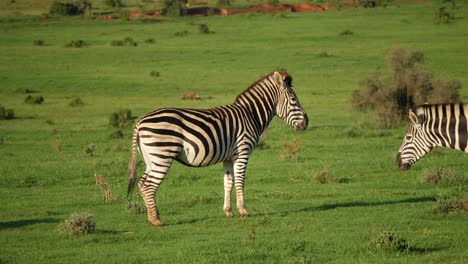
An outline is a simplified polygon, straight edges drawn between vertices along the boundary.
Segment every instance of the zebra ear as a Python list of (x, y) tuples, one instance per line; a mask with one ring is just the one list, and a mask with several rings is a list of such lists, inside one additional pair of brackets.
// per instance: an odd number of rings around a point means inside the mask
[(418, 117), (411, 109), (408, 114), (410, 121), (415, 124), (418, 124)]
[(273, 79), (274, 81), (279, 87), (283, 87), (283, 77), (279, 72), (275, 71), (273, 75)]

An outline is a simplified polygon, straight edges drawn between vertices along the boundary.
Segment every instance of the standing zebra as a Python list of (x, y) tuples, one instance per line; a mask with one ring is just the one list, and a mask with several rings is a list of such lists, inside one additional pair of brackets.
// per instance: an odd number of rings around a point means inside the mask
[(155, 226), (162, 225), (155, 203), (155, 195), (161, 183), (167, 174), (172, 162), (176, 160), (185, 165), (195, 167), (209, 166), (220, 162), (224, 163), (224, 211), (227, 217), (232, 217), (230, 194), (234, 184), (236, 189), (237, 208), (243, 217), (250, 215), (244, 207), (244, 191), (245, 173), (248, 160), (259, 140), (260, 135), (267, 128), (273, 117), (277, 115), (297, 131), (305, 130), (308, 125), (308, 118), (292, 88), (292, 77), (285, 71), (275, 71), (265, 76), (256, 82), (238, 96), (233, 104), (204, 110), (197, 109), (164, 108), (152, 112), (144, 116), (135, 127), (133, 135), (133, 142), (131, 159), (129, 163), (129, 175), (128, 194), (132, 189), (135, 183), (135, 165), (137, 147), (146, 165), (146, 169), (137, 186), (146, 204), (149, 222)]
[(445, 147), (468, 152), (467, 143), (468, 145), (468, 128), (467, 124), (468, 110), (468, 104), (438, 104), (436, 105), (427, 105), (417, 106), (409, 110), (409, 115), (410, 123), (405, 137), (397, 155), (397, 163), (400, 170), (405, 170), (410, 169), (413, 164), (431, 151), (435, 147)]

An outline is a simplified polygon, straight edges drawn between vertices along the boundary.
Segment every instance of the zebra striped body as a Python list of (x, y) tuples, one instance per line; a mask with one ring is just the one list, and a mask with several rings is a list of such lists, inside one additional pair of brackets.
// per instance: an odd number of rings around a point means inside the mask
[(159, 109), (144, 116), (135, 127), (133, 138), (133, 150), (130, 162), (129, 187), (129, 193), (135, 182), (135, 169), (136, 149), (138, 149), (146, 164), (146, 169), (144, 174), (138, 182), (138, 187), (146, 204), (150, 223), (157, 226), (161, 224), (154, 200), (155, 195), (174, 159), (185, 165), (196, 167), (207, 166), (222, 162), (224, 163), (224, 180), (225, 194), (224, 211), (228, 217), (232, 217), (230, 194), (235, 182), (237, 201), (237, 206), (242, 216), (249, 216), (244, 206), (243, 193), (247, 162), (263, 131), (267, 128), (273, 117), (277, 115), (296, 130), (304, 130), (308, 124), (308, 119), (297, 98), (291, 86), (292, 79), (286, 71), (271, 73), (259, 80), (238, 96), (233, 104), (209, 109), (192, 109), (170, 108)]
[(398, 167), (402, 170), (408, 170), (415, 162), (423, 157), (427, 154), (435, 147), (445, 147), (459, 150), (468, 153), (468, 104), (438, 104), (436, 105), (423, 105), (412, 108), (409, 112), (410, 124), (397, 156), (397, 161)]

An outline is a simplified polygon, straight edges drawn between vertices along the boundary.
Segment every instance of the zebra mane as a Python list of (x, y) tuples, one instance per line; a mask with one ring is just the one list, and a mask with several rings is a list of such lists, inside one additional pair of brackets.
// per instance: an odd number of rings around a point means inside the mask
[(254, 89), (254, 87), (258, 87), (258, 84), (265, 81), (265, 80), (270, 78), (271, 77), (272, 77), (275, 72), (278, 72), (288, 84), (289, 87), (292, 87), (292, 78), (291, 76), (286, 70), (282, 69), (280, 70), (271, 72), (265, 75), (255, 82), (245, 90), (239, 94), (236, 98), (234, 102), (239, 102), (239, 99), (243, 97), (246, 94), (250, 92), (250, 90)]

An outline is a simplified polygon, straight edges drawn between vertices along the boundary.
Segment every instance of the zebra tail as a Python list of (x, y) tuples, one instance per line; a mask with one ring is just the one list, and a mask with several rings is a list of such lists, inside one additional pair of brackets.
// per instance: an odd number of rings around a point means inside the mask
[(136, 178), (136, 165), (137, 151), (137, 147), (139, 139), (138, 134), (138, 128), (136, 125), (135, 127), (132, 138), (132, 148), (131, 157), (129, 163), (129, 178), (127, 196), (127, 198), (132, 191), (134, 187)]

